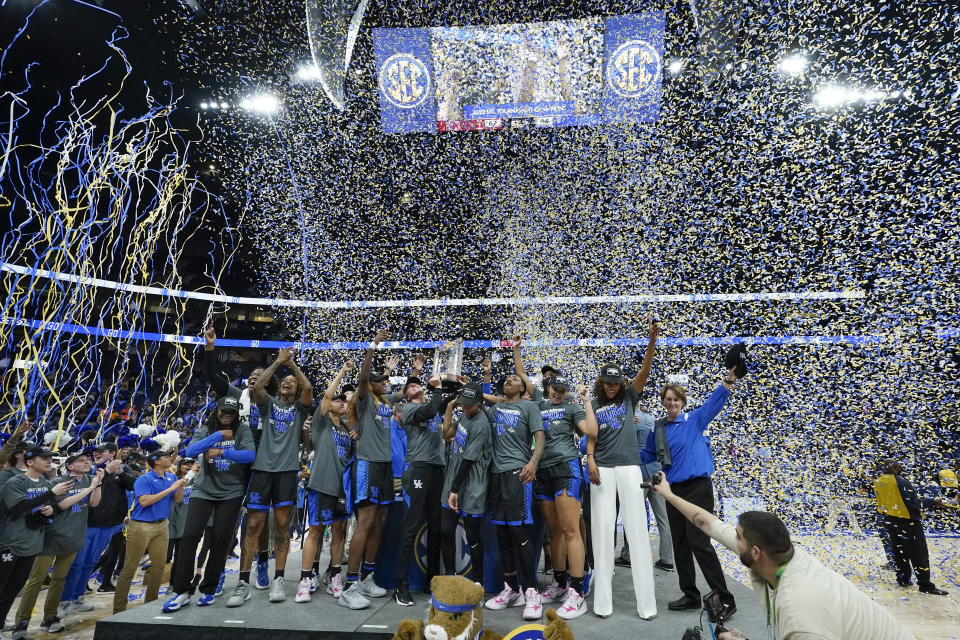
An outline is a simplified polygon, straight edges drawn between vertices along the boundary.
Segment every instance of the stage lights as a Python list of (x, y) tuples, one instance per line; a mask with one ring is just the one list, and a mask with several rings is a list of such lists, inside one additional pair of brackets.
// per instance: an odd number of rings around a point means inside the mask
[(802, 53), (796, 53), (783, 58), (778, 65), (779, 71), (783, 74), (796, 77), (802, 75), (806, 69), (808, 62), (807, 58)]
[(228, 109), (230, 106), (229, 102), (212, 99), (207, 101), (203, 101), (199, 103), (200, 110), (207, 110)]
[[(901, 96), (901, 91), (894, 91), (889, 94), (876, 88), (862, 89), (837, 85), (827, 85), (820, 88), (814, 97), (816, 105), (824, 109), (831, 109), (853, 104), (858, 102), (867, 103), (878, 102), (888, 98), (895, 99)], [(906, 90), (903, 95), (907, 95)]]
[(318, 81), (320, 78), (320, 71), (318, 66), (312, 63), (308, 63), (300, 66), (296, 74), (297, 79), (302, 82), (309, 82)]
[(673, 75), (677, 75), (682, 72), (685, 66), (685, 61), (682, 59), (674, 59), (669, 63), (668, 68), (669, 72)]
[(280, 102), (274, 95), (266, 93), (260, 93), (241, 100), (240, 106), (245, 110), (262, 114), (272, 114), (279, 110)]

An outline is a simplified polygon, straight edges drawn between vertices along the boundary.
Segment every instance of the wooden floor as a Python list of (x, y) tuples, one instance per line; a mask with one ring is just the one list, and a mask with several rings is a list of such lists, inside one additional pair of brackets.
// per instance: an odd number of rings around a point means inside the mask
[[(960, 538), (928, 539), (932, 568), (932, 580), (940, 587), (950, 592), (947, 597), (920, 594), (916, 588), (904, 589), (897, 587), (893, 573), (883, 567), (885, 561), (879, 539), (841, 534), (834, 536), (795, 537), (795, 542), (816, 556), (829, 567), (843, 574), (872, 598), (887, 608), (921, 640), (960, 640)], [(30, 639), (92, 640), (96, 621), (111, 614), (113, 594), (91, 594), (87, 599), (97, 607), (93, 612), (69, 616), (66, 620), (67, 630), (58, 634), (41, 633), (39, 627), (42, 604), (45, 591), (41, 592), (29, 632)], [(726, 572), (748, 585), (747, 572), (734, 554), (721, 547), (719, 553)], [(140, 581), (142, 577), (138, 572), (131, 593), (142, 593)], [(238, 562), (234, 560), (228, 564), (228, 572), (236, 571)], [(20, 599), (14, 603), (9, 616), (11, 623)], [(655, 534), (652, 538), (653, 549), (657, 548)], [(229, 577), (226, 584), (233, 584)], [(738, 603), (742, 607), (748, 603)]]

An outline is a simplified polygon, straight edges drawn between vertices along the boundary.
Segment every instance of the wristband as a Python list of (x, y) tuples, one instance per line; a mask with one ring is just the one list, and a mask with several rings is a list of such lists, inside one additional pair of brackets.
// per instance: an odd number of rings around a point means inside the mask
[(594, 453), (586, 453), (588, 454), (584, 454), (588, 457), (594, 457)]
[(732, 380), (725, 379), (724, 382), (728, 384), (732, 385), (736, 383), (736, 379)]

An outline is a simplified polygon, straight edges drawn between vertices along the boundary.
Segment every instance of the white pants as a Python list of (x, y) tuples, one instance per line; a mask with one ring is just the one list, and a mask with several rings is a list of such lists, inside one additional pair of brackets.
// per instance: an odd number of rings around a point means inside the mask
[(652, 556), (647, 528), (647, 519), (640, 466), (620, 466), (616, 467), (599, 467), (601, 485), (590, 485), (591, 515), (591, 531), (594, 560), (593, 593), (593, 610), (596, 615), (608, 616), (613, 612), (612, 588), (615, 548), (616, 499), (619, 492), (621, 514), (625, 536), (631, 551), (631, 568), (638, 613), (641, 618), (650, 619), (657, 614)]

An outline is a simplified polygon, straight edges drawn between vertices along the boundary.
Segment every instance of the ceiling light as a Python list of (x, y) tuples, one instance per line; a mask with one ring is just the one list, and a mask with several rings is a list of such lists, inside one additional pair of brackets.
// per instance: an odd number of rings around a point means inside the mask
[(802, 54), (797, 53), (786, 57), (781, 60), (778, 66), (779, 69), (782, 73), (793, 76), (799, 76), (803, 74), (807, 66), (808, 62), (807, 58)]
[(668, 66), (668, 70), (669, 70), (671, 74), (676, 75), (680, 73), (683, 69), (685, 65), (685, 61), (682, 59), (673, 59)]

